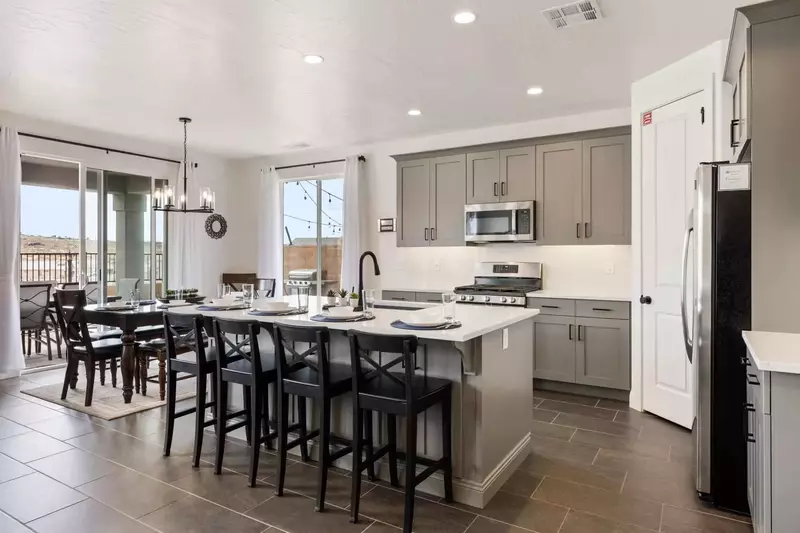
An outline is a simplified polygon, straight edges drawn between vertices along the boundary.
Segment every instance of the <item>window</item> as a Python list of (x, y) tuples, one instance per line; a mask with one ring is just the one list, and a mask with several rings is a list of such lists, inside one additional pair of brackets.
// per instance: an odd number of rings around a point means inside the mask
[(285, 282), (303, 278), (314, 280), (310, 293), (314, 295), (325, 295), (328, 290), (339, 290), (341, 281), (341, 253), (343, 210), (343, 177), (338, 176), (325, 179), (287, 181), (283, 183), (284, 240), (283, 255), (283, 273)]

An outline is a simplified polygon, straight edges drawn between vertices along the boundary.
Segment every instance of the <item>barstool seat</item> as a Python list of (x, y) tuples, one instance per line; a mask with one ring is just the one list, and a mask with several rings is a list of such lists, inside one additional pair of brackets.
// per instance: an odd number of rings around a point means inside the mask
[[(329, 378), (328, 378), (331, 394), (336, 395), (350, 391), (352, 386), (352, 371), (349, 365), (335, 364), (329, 364)], [(319, 372), (312, 368), (308, 367), (304, 367), (288, 374), (284, 380), (288, 391), (292, 389), (291, 384), (298, 384), (302, 386), (318, 386), (320, 381)]]
[[(380, 375), (366, 382), (360, 390), (362, 408), (377, 410), (387, 412), (392, 406), (392, 399), (397, 403), (394, 413), (405, 414), (406, 386), (400, 381), (406, 378), (403, 374), (395, 373), (390, 373), (396, 380)], [(453, 386), (450, 380), (420, 376), (414, 376), (411, 381), (411, 390), (414, 400), (418, 407), (423, 410), (441, 401), (442, 394)]]
[[(251, 361), (243, 358), (237, 361), (228, 363), (223, 370), (223, 374), (227, 377), (233, 377), (234, 379), (237, 374), (249, 380), (253, 370)], [(260, 353), (261, 369), (262, 373), (276, 373), (275, 355), (274, 351), (261, 349)], [(244, 351), (249, 354), (249, 349)]]

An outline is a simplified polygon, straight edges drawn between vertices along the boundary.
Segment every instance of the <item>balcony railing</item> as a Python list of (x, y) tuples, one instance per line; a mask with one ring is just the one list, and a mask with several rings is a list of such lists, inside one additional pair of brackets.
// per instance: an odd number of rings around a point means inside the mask
[[(79, 282), (79, 253), (20, 253), (20, 278), (21, 282), (49, 281), (61, 283)], [(86, 253), (88, 281), (97, 281), (98, 253)], [(108, 282), (116, 282), (116, 253), (108, 253), (107, 258), (106, 272)], [(156, 280), (163, 280), (163, 253), (157, 253), (155, 258)], [(145, 253), (144, 258), (145, 278), (150, 278), (152, 265), (151, 254)]]

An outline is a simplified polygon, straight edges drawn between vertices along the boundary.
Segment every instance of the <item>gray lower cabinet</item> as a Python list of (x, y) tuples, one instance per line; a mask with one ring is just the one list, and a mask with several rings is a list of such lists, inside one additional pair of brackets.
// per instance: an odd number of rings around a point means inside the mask
[[(588, 300), (572, 300), (541, 298), (528, 298), (527, 307), (540, 309), (540, 314), (534, 318), (534, 349), (533, 374), (535, 378), (630, 391), (630, 336), (629, 303)], [(604, 313), (623, 318), (596, 318)]]
[(533, 374), (535, 378), (569, 382), (575, 382), (575, 354), (576, 346), (574, 338), (575, 324), (575, 317), (539, 315), (534, 320), (534, 359)]
[(625, 320), (576, 317), (577, 333), (576, 362), (575, 369), (575, 382), (587, 385), (618, 389), (630, 389), (630, 342), (629, 321)]
[(442, 299), (442, 293), (438, 292), (424, 291), (408, 291), (386, 290), (382, 290), (381, 297), (384, 300), (416, 302), (435, 303), (441, 303)]
[(398, 220), (397, 245), (402, 247), (435, 246), (464, 246), (465, 167), (466, 155), (458, 155), (401, 162), (397, 164), (397, 204)]

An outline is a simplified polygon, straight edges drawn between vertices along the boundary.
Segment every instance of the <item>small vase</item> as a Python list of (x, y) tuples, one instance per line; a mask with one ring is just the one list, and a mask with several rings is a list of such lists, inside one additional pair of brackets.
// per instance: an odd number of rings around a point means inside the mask
[(340, 297), (342, 296), (337, 296), (336, 299), (336, 304), (338, 307), (342, 307), (346, 306), (346, 302), (347, 302), (346, 298)]
[(326, 302), (328, 306), (335, 306), (336, 304), (336, 297), (334, 296), (327, 296), (326, 298)]
[(352, 298), (348, 301), (350, 302), (350, 306), (354, 308), (358, 307), (359, 303), (359, 299), (357, 298)]

